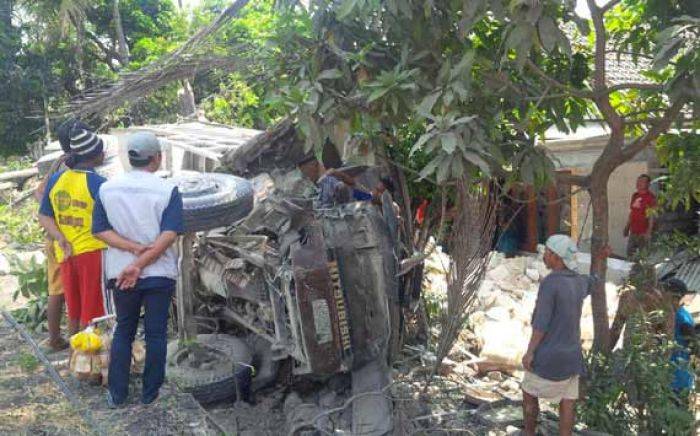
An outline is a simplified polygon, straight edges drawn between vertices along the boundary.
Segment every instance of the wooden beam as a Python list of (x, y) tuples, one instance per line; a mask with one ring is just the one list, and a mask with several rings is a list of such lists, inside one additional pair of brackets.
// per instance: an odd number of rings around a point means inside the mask
[(26, 180), (37, 175), (38, 175), (38, 167), (33, 167), (27, 169), (0, 173), (0, 182), (5, 182), (7, 181), (14, 182), (21, 186)]

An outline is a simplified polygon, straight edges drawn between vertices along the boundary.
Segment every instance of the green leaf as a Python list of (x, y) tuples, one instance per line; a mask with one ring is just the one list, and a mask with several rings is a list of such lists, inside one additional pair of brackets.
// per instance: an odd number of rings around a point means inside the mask
[(459, 139), (457, 135), (453, 132), (448, 132), (441, 135), (441, 141), (442, 149), (449, 154), (454, 153)]
[(342, 77), (343, 77), (343, 72), (338, 69), (334, 68), (332, 69), (328, 69), (323, 71), (318, 75), (317, 80), (331, 80), (338, 79)]
[(459, 158), (456, 158), (452, 160), (452, 171), (451, 171), (453, 178), (461, 178), (464, 174), (464, 165), (463, 160)]
[(657, 72), (667, 66), (672, 58), (677, 54), (683, 42), (682, 38), (672, 38), (665, 41), (655, 56), (652, 65), (652, 69)]
[(382, 89), (377, 89), (372, 92), (369, 96), (367, 100), (367, 103), (371, 103), (384, 96), (389, 90), (389, 88), (380, 88)]
[(421, 135), (417, 142), (412, 146), (410, 153), (410, 155), (412, 155), (417, 151), (422, 148), (425, 143), (434, 136), (434, 132), (428, 132), (422, 135)]
[(344, 0), (338, 9), (337, 8), (336, 15), (337, 19), (342, 21), (346, 18), (352, 13), (355, 8), (357, 4), (357, 0)]
[(470, 150), (466, 150), (463, 154), (465, 159), (477, 166), (482, 170), (486, 176), (490, 176), (491, 172), (491, 168), (489, 164), (484, 160), (482, 156), (475, 152)]
[(436, 169), (438, 165), (441, 161), (441, 157), (437, 157), (432, 160), (420, 171), (419, 175), (419, 179), (424, 179), (433, 173)]
[(472, 115), (470, 116), (466, 116), (458, 118), (451, 123), (452, 126), (455, 126), (469, 123), (476, 119), (477, 117), (476, 115)]
[(522, 181), (530, 185), (534, 185), (535, 177), (533, 166), (530, 157), (522, 161), (520, 165), (520, 172)]
[(425, 97), (421, 102), (416, 108), (416, 113), (424, 117), (428, 115), (432, 112), (432, 108), (440, 97), (442, 91), (437, 91)]
[(450, 169), (452, 158), (448, 156), (443, 156), (440, 161), (437, 168), (436, 175), (437, 182), (440, 184), (444, 183), (448, 178), (450, 174)]
[(538, 25), (538, 30), (540, 41), (543, 47), (547, 52), (551, 52), (555, 47), (557, 40), (557, 33), (558, 29), (553, 19), (549, 16), (545, 16), (540, 19)]
[(590, 25), (588, 20), (578, 16), (579, 15), (574, 15), (573, 21), (574, 21), (580, 33), (584, 36), (588, 36), (590, 33)]

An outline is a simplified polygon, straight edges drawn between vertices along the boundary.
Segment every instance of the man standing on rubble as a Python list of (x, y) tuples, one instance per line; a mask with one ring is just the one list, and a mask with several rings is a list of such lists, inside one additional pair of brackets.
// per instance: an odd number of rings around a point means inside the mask
[(148, 405), (156, 400), (164, 379), (167, 348), (167, 322), (171, 300), (178, 275), (177, 254), (172, 246), (178, 235), (184, 231), (182, 198), (173, 184), (155, 175), (161, 164), (162, 156), (157, 137), (150, 133), (136, 133), (127, 138), (129, 162), (134, 169), (105, 183), (100, 189), (93, 220), (93, 233), (109, 246), (105, 256), (105, 266), (109, 289), (113, 292), (116, 310), (117, 322), (110, 353), (108, 406), (116, 408), (127, 400), (132, 346), (143, 306), (145, 310), (144, 322), (145, 326), (146, 354), (141, 402)]
[[(584, 366), (581, 342), (580, 325), (583, 301), (589, 293), (589, 278), (576, 272), (576, 244), (566, 235), (553, 235), (547, 241), (544, 256), (545, 265), (553, 271), (540, 283), (536, 304), (532, 318), (532, 334), (527, 351), (522, 360), (526, 372), (522, 382), (523, 398), (523, 407), (525, 426), (524, 433), (529, 436), (535, 436), (540, 398), (559, 403), (559, 435), (572, 435), (575, 418), (575, 403), (579, 396), (579, 377), (584, 373)], [(600, 257), (606, 258), (609, 254), (610, 250), (607, 246)]]

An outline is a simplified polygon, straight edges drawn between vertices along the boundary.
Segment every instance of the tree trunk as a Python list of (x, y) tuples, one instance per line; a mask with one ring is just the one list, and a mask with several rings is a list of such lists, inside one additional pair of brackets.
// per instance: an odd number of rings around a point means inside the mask
[(605, 284), (607, 269), (607, 258), (600, 255), (608, 244), (609, 238), (608, 230), (609, 226), (608, 195), (607, 181), (610, 175), (605, 176), (597, 175), (593, 177), (589, 192), (593, 211), (592, 220), (591, 261), (590, 273), (592, 277), (598, 278), (591, 289), (591, 299), (594, 328), (594, 337), (593, 350), (607, 352), (609, 348), (610, 335)]
[(11, 20), (12, 16), (13, 4), (13, 0), (0, 0), (0, 24), (2, 33), (9, 33), (12, 25)]
[(128, 65), (130, 58), (130, 54), (128, 44), (125, 35), (119, 8), (119, 0), (113, 0), (113, 22), (115, 30), (117, 52), (119, 53), (120, 63), (124, 66)]
[(180, 114), (185, 117), (191, 116), (195, 113), (196, 109), (194, 94), (192, 87), (189, 80), (187, 79), (181, 81), (182, 87), (178, 92), (180, 99)]
[(0, 67), (2, 72), (10, 71), (14, 61), (14, 43), (12, 22), (13, 0), (0, 0), (0, 60), (1, 58)]

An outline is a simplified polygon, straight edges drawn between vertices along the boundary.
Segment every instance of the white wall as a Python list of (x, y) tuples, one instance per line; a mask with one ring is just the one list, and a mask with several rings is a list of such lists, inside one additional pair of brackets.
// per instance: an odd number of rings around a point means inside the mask
[[(610, 244), (614, 254), (624, 258), (626, 254), (627, 238), (623, 237), (623, 231), (627, 221), (629, 212), (629, 204), (631, 197), (635, 190), (636, 180), (640, 174), (646, 173), (648, 169), (646, 162), (642, 161), (624, 163), (612, 173), (608, 183), (609, 223), (609, 230)], [(590, 198), (587, 192), (581, 192), (577, 195), (579, 226), (583, 224), (590, 202)], [(585, 251), (590, 251), (590, 245), (592, 214), (590, 209), (585, 225), (580, 243), (580, 250)]]

